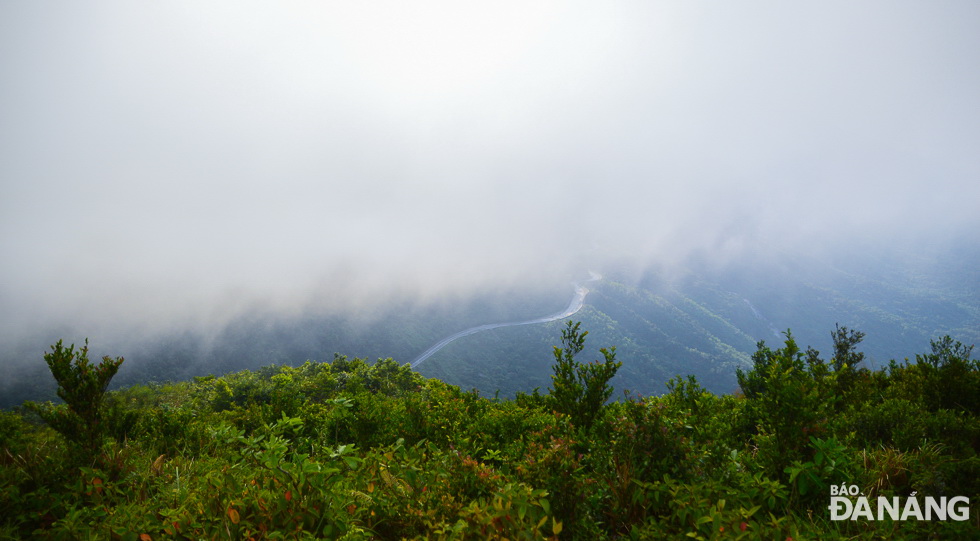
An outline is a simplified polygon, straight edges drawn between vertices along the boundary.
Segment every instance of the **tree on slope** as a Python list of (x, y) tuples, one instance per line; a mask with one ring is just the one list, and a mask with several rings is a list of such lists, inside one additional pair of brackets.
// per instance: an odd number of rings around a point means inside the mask
[(574, 425), (585, 430), (589, 430), (613, 392), (612, 386), (608, 383), (623, 363), (615, 360), (615, 347), (599, 349), (605, 360), (601, 362), (595, 361), (585, 364), (576, 361), (575, 356), (583, 350), (588, 331), (580, 331), (580, 323), (568, 321), (562, 333), (562, 347), (554, 346), (553, 385), (549, 396), (556, 411), (569, 415)]
[(51, 347), (51, 351), (43, 356), (58, 384), (57, 394), (66, 403), (62, 405), (28, 403), (28, 407), (38, 413), (45, 422), (65, 437), (68, 442), (77, 446), (84, 459), (92, 458), (101, 448), (103, 438), (107, 432), (104, 420), (104, 398), (110, 381), (124, 361), (123, 357), (112, 358), (105, 356), (98, 365), (93, 365), (88, 358), (88, 339), (77, 352), (73, 344), (65, 349), (61, 340)]

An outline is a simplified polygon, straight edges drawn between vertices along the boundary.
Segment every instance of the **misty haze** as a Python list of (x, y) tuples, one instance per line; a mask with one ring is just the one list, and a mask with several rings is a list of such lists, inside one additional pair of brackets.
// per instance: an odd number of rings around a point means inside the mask
[[(737, 339), (699, 331), (699, 339), (727, 344), (703, 369), (721, 371), (718, 391), (732, 391), (733, 370), (772, 329), (806, 331), (805, 343), (825, 344), (835, 323), (865, 329), (880, 362), (926, 348), (930, 339), (949, 333), (972, 343), (979, 332), (975, 265), (936, 265), (937, 260), (976, 262), (979, 187), (977, 37), (969, 22), (976, 8), (952, 2), (942, 9), (902, 3), (796, 7), (770, 5), (764, 11), (632, 3), (586, 10), (558, 4), (482, 7), (431, 5), (242, 7), (230, 3), (164, 8), (107, 2), (103, 9), (3, 7), (0, 190), (2, 363), (30, 372), (47, 346), (60, 338), (129, 358), (120, 379), (185, 377), (265, 363), (328, 359), (336, 352), (405, 361), (461, 327), (556, 313), (573, 293), (573, 282), (596, 270), (606, 276), (580, 318), (599, 318), (614, 283), (631, 289), (657, 279), (727, 322)], [(489, 375), (496, 363), (516, 362), (462, 341), (455, 362), (431, 363), (435, 374), (460, 378), (478, 362)], [(649, 364), (629, 386), (659, 393), (675, 362), (661, 344), (659, 354), (639, 347), (635, 363)], [(555, 336), (554, 324), (529, 337), (478, 335), (475, 339), (527, 344), (498, 352), (545, 363)], [(752, 315), (728, 313), (680, 285), (696, 274)], [(816, 319), (797, 316), (822, 290), (844, 300)], [(257, 345), (229, 339), (250, 325), (271, 331)], [(633, 315), (609, 321), (611, 340), (629, 338)], [(489, 392), (509, 385), (489, 377), (453, 381)], [(677, 323), (650, 319), (643, 340)], [(878, 292), (859, 286), (864, 280), (882, 285)], [(761, 293), (759, 283), (785, 289)], [(899, 311), (894, 296), (909, 295)]]
[[(788, 260), (867, 257), (858, 247), (899, 254), (888, 263), (911, 266), (948, 251), (975, 253), (978, 197), (976, 37), (953, 9), (920, 18), (911, 5), (882, 19), (873, 8), (770, 9), (764, 14), (630, 5), (588, 13), (556, 5), (522, 12), (442, 6), (425, 11), (390, 5), (375, 10), (305, 6), (279, 9), (215, 5), (204, 11), (124, 6), (45, 15), (43, 8), (7, 7), (3, 35), (2, 211), (4, 362), (10, 364), (62, 337), (130, 350), (174, 334), (207, 341), (243, 317), (290, 321), (308, 314), (355, 319), (396, 316), (390, 308), (446, 306), (505, 292), (514, 297), (567, 284), (590, 269), (626, 269), (627, 282), (652, 270), (672, 277), (690, 271), (692, 259), (708, 260), (716, 271), (750, 262), (761, 277)], [(921, 330), (934, 335), (960, 328), (977, 337), (976, 304), (958, 321)], [(411, 355), (410, 347), (379, 352), (367, 334), (351, 354)], [(978, 283), (967, 274), (959, 286), (968, 305)], [(310, 356), (331, 355), (337, 347), (326, 342)], [(926, 290), (932, 285), (902, 282), (900, 286)]]

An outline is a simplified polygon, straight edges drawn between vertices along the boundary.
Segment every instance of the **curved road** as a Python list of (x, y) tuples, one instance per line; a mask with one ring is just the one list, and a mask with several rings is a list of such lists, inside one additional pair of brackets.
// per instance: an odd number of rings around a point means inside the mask
[(559, 313), (535, 319), (522, 321), (486, 324), (463, 330), (441, 340), (426, 350), (410, 363), (413, 369), (448, 344), (460, 338), (484, 331), (503, 327), (527, 325), (555, 321), (572, 315), (580, 310), (589, 291), (582, 283), (600, 280), (603, 276), (593, 271), (589, 271), (590, 279), (584, 282), (575, 284), (575, 292), (567, 308)]

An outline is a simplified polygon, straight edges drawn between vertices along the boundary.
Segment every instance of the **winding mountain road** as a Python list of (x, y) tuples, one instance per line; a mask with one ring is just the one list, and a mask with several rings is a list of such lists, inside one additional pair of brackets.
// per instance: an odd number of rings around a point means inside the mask
[(486, 324), (466, 329), (444, 338), (430, 347), (410, 363), (412, 368), (416, 367), (441, 349), (457, 339), (484, 331), (504, 327), (528, 325), (549, 322), (571, 316), (580, 310), (589, 291), (583, 284), (602, 279), (601, 274), (589, 270), (590, 279), (579, 283), (575, 283), (575, 292), (567, 308), (559, 313), (534, 319), (521, 321)]

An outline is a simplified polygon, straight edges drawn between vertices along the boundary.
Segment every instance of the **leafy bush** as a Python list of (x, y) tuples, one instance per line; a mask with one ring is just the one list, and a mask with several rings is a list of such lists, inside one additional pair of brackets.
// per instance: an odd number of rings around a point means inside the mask
[(747, 401), (745, 414), (755, 428), (755, 442), (759, 450), (761, 464), (770, 475), (779, 478), (792, 462), (810, 459), (808, 446), (810, 435), (821, 435), (825, 430), (825, 425), (833, 412), (836, 399), (834, 392), (836, 374), (827, 370), (825, 365), (811, 350), (804, 354), (797, 345), (791, 334), (787, 330), (785, 347), (774, 351), (761, 342), (752, 358), (754, 366), (748, 373), (737, 369), (737, 379)]

